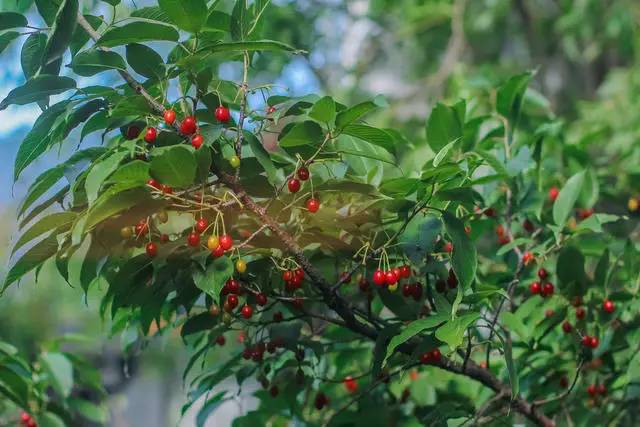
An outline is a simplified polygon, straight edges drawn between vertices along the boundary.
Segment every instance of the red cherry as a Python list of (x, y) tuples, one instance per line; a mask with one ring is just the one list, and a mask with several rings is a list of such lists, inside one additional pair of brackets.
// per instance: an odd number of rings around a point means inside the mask
[(607, 299), (605, 299), (602, 305), (604, 311), (610, 314), (611, 313), (615, 310), (615, 305), (613, 301)]
[(236, 308), (237, 307), (239, 303), (238, 296), (235, 294), (229, 294), (227, 297), (226, 302), (228, 305), (232, 310)]
[(549, 318), (549, 317), (553, 316), (555, 312), (551, 309), (547, 309), (546, 311), (545, 309), (545, 317)]
[(307, 200), (306, 205), (308, 211), (312, 213), (316, 213), (319, 210), (320, 206), (320, 201), (316, 198), (311, 198)]
[(252, 350), (248, 347), (245, 347), (245, 348), (242, 353), (242, 355), (243, 359), (247, 360), (251, 359), (252, 354)]
[(598, 394), (602, 395), (606, 395), (607, 393), (607, 389), (605, 385), (603, 384), (601, 384), (597, 386), (597, 390)]
[(525, 230), (530, 233), (534, 231), (535, 230), (535, 226), (534, 225), (529, 219), (525, 219), (522, 225)]
[(593, 208), (589, 209), (582, 209), (578, 208), (577, 210), (578, 218), (581, 220), (587, 219), (588, 218), (593, 215), (593, 214), (595, 211)]
[(31, 416), (27, 413), (26, 412), (22, 412), (20, 416), (20, 420), (25, 423), (30, 421), (31, 420)]
[(160, 189), (161, 188), (161, 184), (156, 180), (152, 178), (146, 181), (147, 185), (152, 187), (156, 189)]
[(294, 276), (299, 278), (300, 279), (304, 279), (304, 273), (305, 275), (303, 268), (299, 267), (294, 270)]
[(226, 342), (224, 335), (219, 335), (216, 339), (216, 343), (220, 346), (224, 346)]
[(203, 135), (197, 134), (192, 137), (191, 142), (192, 148), (193, 146), (196, 150), (199, 149), (202, 145), (204, 140), (202, 136)]
[(402, 276), (402, 273), (400, 268), (398, 267), (396, 267), (392, 269), (392, 270), (395, 275), (398, 281), (399, 280), (400, 280)]
[(439, 349), (437, 348), (431, 351), (431, 359), (432, 359), (434, 363), (440, 363), (441, 359), (441, 353)]
[(144, 138), (145, 142), (150, 143), (150, 144), (155, 142), (157, 136), (157, 132), (155, 128), (151, 127), (147, 129)]
[(242, 307), (241, 311), (241, 315), (246, 319), (248, 319), (252, 317), (253, 311), (252, 307), (246, 304)]
[(292, 193), (297, 193), (300, 189), (301, 185), (300, 180), (296, 179), (297, 178), (292, 178), (287, 183), (289, 191)]
[(196, 221), (195, 228), (198, 233), (204, 233), (207, 228), (209, 224), (206, 218), (201, 218)]
[(256, 296), (256, 300), (257, 304), (261, 306), (265, 306), (267, 303), (267, 296), (263, 293), (258, 293)]
[(180, 126), (180, 132), (185, 135), (191, 135), (196, 132), (197, 124), (196, 120), (194, 117), (190, 116), (185, 118), (182, 122)]
[(584, 335), (581, 340), (582, 345), (586, 347), (589, 347), (591, 342), (591, 337), (587, 335)]
[(548, 282), (543, 285), (541, 293), (542, 296), (545, 297), (553, 295), (554, 291), (554, 285)]
[(220, 122), (225, 123), (229, 122), (229, 121), (231, 117), (229, 109), (221, 105), (221, 106), (217, 107), (215, 111), (215, 118)]
[(290, 270), (285, 270), (282, 275), (283, 280), (286, 282), (291, 281), (293, 277), (293, 272)]
[(220, 236), (219, 241), (220, 246), (226, 251), (227, 250), (231, 249), (233, 245), (233, 240), (231, 236), (227, 234), (223, 234), (225, 235)]
[(402, 288), (402, 293), (405, 298), (412, 296), (413, 292), (412, 291), (412, 286), (409, 284), (404, 284)]
[(530, 262), (534, 260), (534, 254), (528, 251), (523, 254), (523, 261), (524, 265), (528, 265)]
[(200, 242), (200, 234), (196, 233), (197, 232), (193, 232), (189, 234), (187, 239), (189, 246), (195, 247), (199, 246)]
[(155, 257), (157, 254), (158, 249), (157, 245), (153, 242), (149, 242), (146, 246), (146, 254), (150, 257)]
[(355, 393), (358, 389), (358, 385), (357, 381), (350, 376), (347, 376), (343, 381), (343, 383), (345, 387), (349, 393)]
[(494, 208), (489, 208), (485, 209), (484, 212), (483, 212), (485, 216), (492, 218), (496, 216), (496, 212)]
[(268, 115), (269, 114), (273, 114), (276, 110), (276, 107), (274, 106), (269, 106), (267, 110)]
[(467, 235), (470, 235), (471, 231), (471, 227), (467, 225), (465, 225), (464, 230)]
[(367, 292), (369, 289), (369, 284), (368, 280), (364, 277), (361, 277), (359, 281), (358, 280), (358, 285), (361, 292)]
[(228, 293), (233, 294), (239, 294), (240, 292), (240, 283), (236, 280), (232, 278), (225, 283)]
[(537, 273), (538, 277), (542, 280), (544, 280), (548, 277), (548, 273), (546, 269), (542, 268), (540, 268)]
[(388, 285), (393, 285), (398, 282), (398, 278), (393, 270), (390, 270), (385, 273), (385, 283)]
[(405, 264), (406, 265), (404, 265), (400, 267), (401, 277), (404, 278), (409, 278), (411, 275), (411, 270), (410, 266)]
[(175, 122), (176, 116), (176, 115), (175, 111), (169, 109), (164, 112), (164, 120), (166, 124), (171, 125)]
[(503, 236), (498, 239), (498, 243), (501, 245), (505, 245), (511, 242), (510, 238), (507, 236)]
[(412, 287), (412, 294), (415, 301), (419, 301), (422, 295), (422, 285), (419, 283), (415, 283)]
[(309, 179), (310, 175), (309, 171), (306, 167), (302, 166), (297, 171), (297, 176), (301, 181), (305, 181)]
[(452, 253), (453, 249), (453, 244), (450, 242), (446, 242), (444, 245), (444, 251), (448, 253)]
[(572, 329), (572, 325), (568, 321), (564, 321), (562, 325), (562, 329), (564, 333), (571, 333)]
[(592, 384), (587, 387), (587, 393), (592, 396), (594, 396), (597, 394), (597, 390), (596, 385)]
[(374, 273), (372, 279), (375, 284), (379, 286), (385, 285), (386, 281), (385, 274), (381, 269), (377, 269)]
[(326, 395), (322, 392), (319, 392), (316, 396), (315, 398), (314, 405), (317, 410), (322, 410), (328, 403), (328, 399)]
[(599, 340), (597, 337), (593, 336), (590, 338), (589, 346), (594, 349), (598, 347), (599, 345)]
[(586, 310), (585, 309), (581, 307), (577, 307), (575, 311), (576, 317), (576, 318), (581, 320), (585, 318), (586, 312)]
[(137, 126), (132, 125), (127, 128), (126, 137), (130, 140), (134, 139), (138, 137), (141, 131), (141, 129)]
[(533, 294), (539, 294), (541, 291), (541, 284), (538, 282), (534, 282), (530, 284), (529, 289), (532, 295)]
[(218, 245), (211, 253), (214, 258), (218, 258), (224, 255), (225, 250), (221, 247), (223, 246)]
[(456, 288), (458, 284), (458, 280), (456, 275), (455, 275), (454, 271), (450, 269), (449, 272), (448, 278), (447, 279), (447, 283), (449, 287), (449, 288), (454, 289)]
[(166, 234), (161, 234), (160, 239), (162, 243), (167, 243), (169, 240), (169, 236)]
[(420, 355), (420, 363), (426, 365), (426, 364), (430, 364), (432, 360), (431, 357), (431, 352), (426, 352)]
[(505, 232), (504, 227), (502, 224), (499, 224), (496, 228), (495, 232), (498, 237), (503, 237)]
[(548, 197), (551, 202), (555, 202), (559, 194), (559, 191), (557, 187), (554, 186), (550, 188), (548, 192)]
[(172, 187), (168, 186), (163, 184), (162, 186), (161, 184), (161, 189), (164, 194), (172, 194), (173, 192), (173, 191)]

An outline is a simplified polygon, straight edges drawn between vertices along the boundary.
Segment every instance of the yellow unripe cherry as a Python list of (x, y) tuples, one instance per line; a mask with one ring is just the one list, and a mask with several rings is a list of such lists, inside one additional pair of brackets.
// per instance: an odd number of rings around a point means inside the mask
[(388, 285), (388, 289), (390, 292), (394, 292), (396, 291), (398, 287), (398, 283), (394, 283), (396, 284)]
[(637, 212), (640, 207), (640, 200), (637, 198), (631, 197), (633, 198), (629, 198), (628, 203), (628, 210), (631, 212)]
[(128, 226), (127, 227), (123, 227), (120, 231), (121, 237), (124, 239), (130, 239), (133, 235), (133, 231), (132, 227)]
[(208, 249), (212, 251), (216, 249), (219, 245), (219, 240), (218, 236), (213, 235), (209, 237), (207, 241), (207, 245)]
[(235, 266), (238, 273), (244, 273), (246, 270), (247, 266), (245, 261), (241, 259), (238, 259), (236, 262)]
[(240, 165), (240, 158), (237, 156), (232, 156), (229, 160), (230, 165), (234, 168), (238, 168)]

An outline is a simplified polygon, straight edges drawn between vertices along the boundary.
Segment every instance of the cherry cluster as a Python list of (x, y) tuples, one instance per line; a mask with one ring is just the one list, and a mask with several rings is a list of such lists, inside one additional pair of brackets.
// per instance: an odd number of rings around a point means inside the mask
[(26, 412), (22, 412), (20, 415), (20, 425), (24, 427), (37, 427), (37, 424), (35, 420), (31, 415)]
[(395, 290), (399, 281), (404, 278), (411, 278), (411, 267), (405, 264), (399, 267), (395, 267), (385, 271), (379, 268), (374, 271), (372, 279), (375, 284), (379, 286), (387, 286), (391, 290)]

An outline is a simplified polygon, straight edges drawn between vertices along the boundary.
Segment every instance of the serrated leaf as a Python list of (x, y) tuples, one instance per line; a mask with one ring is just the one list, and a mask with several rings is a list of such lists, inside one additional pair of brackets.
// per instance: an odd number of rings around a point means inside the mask
[(170, 20), (183, 30), (194, 33), (199, 31), (206, 19), (208, 12), (205, 0), (159, 0), (158, 2), (161, 9), (168, 16)]
[(233, 264), (229, 257), (223, 256), (216, 259), (208, 265), (207, 269), (203, 272), (199, 270), (194, 270), (193, 275), (194, 282), (197, 287), (209, 295), (219, 304), (220, 302), (220, 292), (227, 280), (232, 277), (234, 269)]
[(150, 172), (151, 175), (163, 184), (175, 187), (182, 188), (191, 185), (194, 181), (197, 168), (197, 163), (193, 151), (184, 146), (173, 146), (152, 158)]
[(475, 277), (477, 265), (477, 254), (475, 246), (465, 231), (463, 222), (457, 218), (452, 214), (448, 212), (444, 212), (442, 218), (447, 234), (449, 234), (453, 245), (452, 260), (452, 267), (457, 277), (464, 289), (468, 288), (472, 283)]
[(341, 129), (361, 118), (366, 114), (376, 109), (388, 106), (388, 104), (385, 98), (380, 96), (371, 101), (366, 101), (346, 109), (337, 114), (336, 119), (336, 128)]
[(322, 123), (332, 123), (335, 117), (336, 112), (336, 108), (334, 100), (330, 96), (325, 96), (316, 102), (309, 113), (310, 117)]
[(112, 28), (103, 34), (101, 38), (98, 40), (97, 45), (105, 47), (113, 47), (133, 43), (139, 43), (151, 41), (166, 41), (177, 42), (179, 38), (179, 33), (171, 26), (158, 23), (146, 22), (132, 22), (122, 26)]
[(285, 135), (280, 138), (280, 147), (292, 147), (304, 145), (315, 145), (320, 143), (323, 137), (321, 128), (317, 123), (310, 121), (307, 121), (295, 124)]
[(553, 215), (554, 223), (559, 226), (564, 226), (577, 200), (584, 182), (585, 171), (581, 171), (570, 178), (569, 179), (561, 190), (553, 206)]
[(163, 76), (165, 72), (165, 65), (160, 55), (148, 46), (136, 43), (131, 43), (126, 46), (126, 55), (127, 61), (136, 73), (148, 78), (159, 77)]
[(23, 85), (11, 90), (7, 96), (0, 104), (0, 110), (4, 110), (10, 105), (25, 105), (34, 102), (44, 100), (49, 96), (59, 94), (76, 88), (76, 83), (73, 78), (49, 75), (41, 75), (26, 81)]
[(75, 56), (69, 66), (79, 75), (84, 76), (92, 76), (104, 71), (115, 70), (126, 71), (126, 64), (123, 58), (118, 54), (112, 51), (107, 51), (96, 49), (90, 49), (79, 53)]
[(384, 130), (363, 124), (351, 124), (344, 127), (341, 133), (352, 136), (372, 144), (383, 148), (390, 153), (394, 153), (394, 141), (391, 135)]

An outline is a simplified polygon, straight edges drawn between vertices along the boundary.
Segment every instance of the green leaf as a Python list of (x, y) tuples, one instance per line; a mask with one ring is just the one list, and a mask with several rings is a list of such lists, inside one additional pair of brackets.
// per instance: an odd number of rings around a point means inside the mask
[(179, 28), (192, 33), (198, 32), (206, 20), (208, 12), (205, 0), (159, 0), (158, 2), (160, 7), (166, 14)]
[(390, 153), (394, 153), (394, 144), (392, 136), (384, 130), (363, 124), (351, 124), (344, 127), (341, 133), (352, 136), (372, 144), (383, 148)]
[(272, 161), (269, 154), (263, 146), (261, 142), (257, 139), (253, 133), (245, 132), (245, 140), (249, 141), (249, 146), (253, 154), (257, 160), (264, 169), (271, 184), (274, 185), (277, 179), (277, 170)]
[(310, 121), (307, 121), (295, 124), (289, 131), (280, 138), (280, 147), (290, 147), (306, 145), (314, 145), (318, 144), (322, 141), (323, 135), (322, 130), (317, 123)]
[[(271, 40), (256, 40), (252, 41), (222, 42), (205, 46), (202, 56), (193, 56), (199, 61), (207, 57), (212, 54), (223, 52), (265, 51), (280, 51), (296, 53), (301, 53), (302, 51), (282, 42)], [(188, 57), (184, 61), (191, 61)]]
[(85, 181), (85, 189), (87, 194), (87, 198), (90, 205), (98, 198), (98, 194), (103, 183), (118, 167), (122, 161), (128, 154), (128, 152), (122, 151), (113, 154), (102, 161), (93, 165), (89, 171)]
[(200, 332), (212, 329), (218, 322), (218, 317), (214, 316), (207, 311), (205, 311), (195, 316), (191, 317), (185, 322), (180, 331), (183, 338), (189, 335)]
[(159, 77), (163, 76), (165, 72), (165, 66), (164, 62), (159, 54), (148, 46), (136, 43), (131, 43), (126, 46), (126, 55), (127, 61), (136, 73), (148, 78)]
[(517, 375), (517, 371), (514, 359), (513, 358), (512, 344), (511, 341), (505, 341), (500, 334), (496, 334), (500, 340), (502, 344), (503, 349), (508, 372), (511, 386), (511, 390), (512, 398), (514, 398), (518, 395), (519, 391), (519, 379)]
[(496, 106), (497, 112), (507, 119), (510, 123), (509, 132), (512, 135), (518, 121), (526, 89), (532, 77), (532, 73), (528, 72), (514, 76), (509, 79), (497, 89)]
[(39, 266), (45, 261), (56, 254), (58, 247), (57, 236), (53, 235), (40, 242), (32, 248), (27, 251), (11, 268), (7, 274), (3, 285), (2, 292), (10, 285), (19, 279), (33, 269)]
[(215, 411), (221, 404), (225, 402), (226, 391), (222, 391), (207, 399), (203, 406), (199, 411), (196, 417), (196, 427), (204, 427), (207, 420)]
[[(80, 26), (76, 26), (69, 48), (73, 57), (85, 46), (90, 39), (90, 35), (84, 28)], [(91, 27), (92, 28), (97, 31), (103, 24), (103, 20), (99, 17), (87, 14), (84, 15), (84, 17)]]
[(51, 377), (51, 382), (54, 389), (63, 397), (69, 396), (73, 386), (73, 366), (67, 357), (61, 353), (50, 352), (42, 354), (41, 361), (44, 368)]
[(465, 330), (480, 317), (480, 313), (468, 313), (453, 319), (452, 319), (437, 329), (435, 335), (439, 340), (448, 344), (452, 351), (454, 350), (462, 344), (464, 338)]
[(463, 222), (448, 212), (444, 212), (442, 218), (445, 228), (451, 239), (453, 246), (452, 261), (451, 261), (453, 269), (457, 277), (464, 289), (468, 288), (472, 283), (475, 277), (477, 265), (477, 254), (475, 246), (465, 231)]
[(0, 15), (0, 30), (4, 30), (8, 29), (26, 27), (28, 24), (26, 17), (21, 14), (13, 12), (2, 12)]
[(55, 203), (62, 203), (63, 198), (69, 193), (70, 186), (66, 185), (57, 192), (32, 209), (20, 222), (19, 227), (23, 228), (36, 217), (41, 213), (50, 207)]
[(41, 75), (26, 81), (24, 85), (18, 87), (10, 91), (6, 98), (0, 104), (0, 110), (4, 110), (10, 105), (23, 105), (38, 101), (42, 101), (49, 96), (59, 94), (75, 88), (77, 83), (71, 78), (49, 75)]
[(316, 102), (309, 113), (309, 116), (314, 119), (321, 123), (332, 123), (335, 117), (336, 111), (335, 103), (332, 97), (326, 96)]
[(569, 179), (561, 190), (553, 206), (553, 217), (555, 224), (562, 227), (566, 222), (580, 194), (584, 180), (585, 172), (581, 171), (570, 178)]
[(104, 71), (114, 70), (126, 70), (126, 64), (123, 58), (118, 54), (112, 51), (107, 51), (96, 49), (91, 49), (79, 53), (74, 57), (70, 65), (74, 72), (82, 76), (92, 76)]
[(77, 216), (76, 212), (60, 212), (58, 213), (54, 213), (44, 217), (36, 223), (28, 230), (22, 234), (14, 246), (12, 251), (12, 255), (20, 248), (32, 240), (43, 234), (56, 228), (60, 231), (65, 231), (70, 229), (71, 225)]
[(20, 33), (19, 33), (15, 31), (10, 31), (4, 33), (0, 35), (0, 53), (1, 53), (8, 47), (10, 43), (18, 37), (20, 36)]
[(150, 171), (151, 175), (165, 185), (181, 188), (191, 185), (194, 181), (197, 168), (197, 163), (193, 151), (185, 146), (174, 146), (165, 150), (159, 155), (157, 155), (152, 158)]
[(359, 119), (366, 114), (376, 109), (388, 106), (386, 99), (382, 96), (378, 96), (371, 101), (368, 101), (358, 104), (340, 112), (336, 118), (336, 128), (341, 129)]
[(439, 103), (438, 102), (432, 111), (427, 122), (426, 131), (427, 141), (429, 145), (434, 152), (438, 152), (444, 147), (451, 142), (459, 139), (463, 137), (464, 115), (464, 111)]
[(383, 367), (394, 352), (397, 347), (404, 343), (425, 330), (435, 328), (439, 326), (450, 318), (448, 314), (442, 313), (438, 313), (438, 314), (423, 318), (412, 322), (402, 329), (400, 333), (392, 338), (387, 348), (385, 357), (382, 365)]
[(605, 289), (608, 284), (608, 275), (610, 259), (610, 254), (609, 249), (605, 249), (598, 262), (594, 274), (594, 282), (598, 285)]
[(449, 152), (456, 144), (456, 143), (461, 140), (457, 139), (453, 141), (452, 141), (440, 149), (440, 150), (436, 155), (433, 160), (433, 167), (438, 167), (442, 161), (446, 159)]
[(233, 40), (244, 40), (246, 35), (248, 31), (249, 22), (248, 12), (246, 6), (246, 2), (242, 1), (236, 1), (234, 7), (232, 11), (231, 19), (230, 28), (231, 35)]
[(516, 333), (520, 338), (525, 341), (529, 339), (530, 335), (529, 329), (524, 325), (523, 321), (519, 316), (514, 313), (510, 312), (503, 312), (500, 316), (502, 324), (512, 331)]
[(505, 178), (509, 176), (506, 166), (491, 153), (483, 150), (476, 150), (475, 153), (479, 155), (487, 164), (493, 168), (495, 172)]
[(18, 217), (22, 216), (27, 209), (41, 196), (60, 180), (64, 175), (64, 169), (59, 166), (54, 168), (53, 168), (46, 171), (37, 177), (29, 189), (27, 194), (18, 211)]
[(78, 0), (64, 0), (59, 8), (49, 37), (47, 41), (41, 63), (42, 67), (52, 63), (57, 60), (60, 59), (72, 40), (72, 36), (77, 23), (77, 16), (79, 9)]
[(194, 282), (197, 287), (209, 295), (219, 304), (220, 292), (226, 281), (233, 276), (234, 267), (232, 262), (229, 257), (225, 256), (217, 258), (207, 267), (206, 271), (195, 270), (193, 273)]
[(39, 69), (46, 46), (47, 38), (45, 34), (41, 33), (34, 33), (29, 36), (23, 45), (21, 52), (21, 65), (26, 79), (29, 79), (35, 75)]
[(98, 40), (97, 45), (105, 47), (113, 47), (133, 43), (138, 43), (150, 41), (162, 41), (160, 40), (175, 42), (179, 41), (179, 33), (171, 26), (158, 23), (146, 22), (133, 22), (119, 27), (114, 27), (109, 30)]
[(145, 189), (139, 187), (135, 187), (133, 183), (121, 183), (110, 187), (102, 194), (98, 198), (88, 212), (86, 222), (84, 225), (84, 230), (89, 230), (102, 221), (114, 215), (139, 204), (142, 204), (150, 200), (149, 192)]
[(134, 160), (119, 167), (109, 178), (108, 183), (116, 183), (127, 182), (136, 184), (142, 186), (150, 179), (149, 171), (150, 167), (149, 163), (141, 160)]
[(161, 8), (156, 6), (150, 7), (145, 7), (131, 11), (131, 16), (135, 18), (146, 19), (152, 21), (157, 21), (167, 23), (172, 23), (171, 19), (167, 15)]
[(581, 251), (574, 246), (565, 246), (560, 252), (557, 259), (556, 272), (560, 285), (565, 286), (573, 283), (582, 284), (586, 279), (586, 275), (584, 267), (585, 262), (585, 258)]
[(48, 148), (50, 143), (50, 131), (54, 124), (61, 114), (67, 111), (69, 105), (69, 101), (64, 101), (50, 107), (41, 114), (36, 121), (33, 127), (25, 137), (19, 147), (14, 166), (14, 183), (22, 171)]

